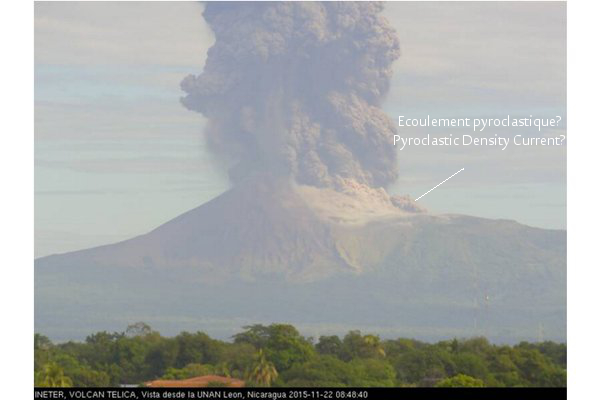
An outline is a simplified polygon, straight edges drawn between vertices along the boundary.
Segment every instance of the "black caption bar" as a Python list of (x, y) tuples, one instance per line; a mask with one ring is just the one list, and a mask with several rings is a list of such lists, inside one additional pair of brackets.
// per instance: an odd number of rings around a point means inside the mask
[(283, 399), (355, 399), (359, 400), (370, 399), (381, 399), (385, 400), (400, 399), (414, 400), (425, 399), (490, 400), (499, 399), (503, 400), (518, 399), (541, 399), (550, 400), (567, 398), (567, 388), (144, 388), (34, 388), (34, 399), (62, 399), (66, 400), (79, 399), (133, 399), (137, 400), (152, 399), (239, 399), (243, 400), (266, 399), (276, 400)]

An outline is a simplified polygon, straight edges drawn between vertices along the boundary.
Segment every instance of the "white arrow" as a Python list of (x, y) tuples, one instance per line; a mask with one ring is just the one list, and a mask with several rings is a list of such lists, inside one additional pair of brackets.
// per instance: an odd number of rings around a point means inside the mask
[(426, 195), (444, 183), (459, 173), (465, 169), (463, 168), (461, 169), (446, 179), (431, 189), (416, 199), (415, 201), (419, 201), (418, 200)]

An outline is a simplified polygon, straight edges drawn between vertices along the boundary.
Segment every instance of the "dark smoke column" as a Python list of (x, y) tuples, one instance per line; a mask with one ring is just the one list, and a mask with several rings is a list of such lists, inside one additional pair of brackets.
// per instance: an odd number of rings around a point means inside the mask
[(370, 2), (334, 2), (220, 3), (208, 2), (203, 15), (214, 31), (216, 41), (210, 49), (204, 70), (201, 75), (185, 77), (181, 85), (187, 96), (181, 100), (187, 108), (204, 114), (209, 120), (207, 139), (212, 150), (235, 165), (229, 172), (234, 184), (251, 175), (277, 175), (290, 178), (301, 184), (334, 188), (350, 180), (373, 187), (383, 187), (396, 179), (396, 155), (391, 142), (396, 126), (378, 107), (389, 87), (393, 61), (399, 57), (399, 45), (394, 31), (380, 14), (383, 4)]

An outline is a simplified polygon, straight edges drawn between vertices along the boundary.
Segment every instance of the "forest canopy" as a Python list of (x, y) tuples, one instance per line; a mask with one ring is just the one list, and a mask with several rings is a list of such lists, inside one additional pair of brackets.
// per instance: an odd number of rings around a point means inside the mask
[(35, 360), (35, 386), (40, 387), (98, 387), (131, 384), (141, 385), (156, 379), (185, 379), (200, 376), (215, 375), (245, 380), (246, 386), (346, 387), (439, 386), (443, 387), (470, 386), (482, 387), (531, 386), (566, 387), (566, 344), (547, 341), (538, 343), (522, 342), (513, 346), (491, 344), (486, 338), (454, 339), (431, 343), (403, 338), (381, 340), (380, 336), (351, 331), (344, 336), (303, 337), (294, 326), (286, 324), (258, 325), (247, 326), (230, 341), (213, 339), (203, 332), (183, 332), (174, 337), (164, 337), (145, 323), (135, 323), (122, 332), (98, 332), (87, 337), (84, 342), (53, 343), (40, 333), (34, 336)]

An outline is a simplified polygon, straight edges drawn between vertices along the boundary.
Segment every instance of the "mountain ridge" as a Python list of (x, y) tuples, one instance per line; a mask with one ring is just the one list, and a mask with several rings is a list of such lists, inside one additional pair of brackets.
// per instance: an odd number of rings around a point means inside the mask
[[(250, 182), (247, 186), (239, 186), (143, 235), (115, 244), (40, 258), (35, 261), (36, 302), (36, 329), (59, 332), (65, 336), (92, 320), (114, 326), (143, 319), (157, 322), (162, 331), (166, 320), (195, 321), (204, 328), (206, 319), (265, 321), (274, 318), (298, 323), (387, 326), (391, 329), (405, 329), (425, 337), (435, 332), (458, 332), (466, 336), (478, 333), (476, 320), (486, 315), (487, 329), (501, 340), (507, 341), (537, 337), (540, 323), (558, 340), (566, 336), (566, 231), (529, 227), (510, 220), (492, 220), (455, 214), (439, 215), (388, 208), (389, 199), (381, 192), (347, 193), (348, 200), (314, 212), (314, 199), (292, 184), (270, 184)], [(355, 217), (366, 213), (371, 218), (365, 223)], [(349, 210), (347, 223), (335, 222)], [(326, 193), (316, 197), (322, 202)]]

